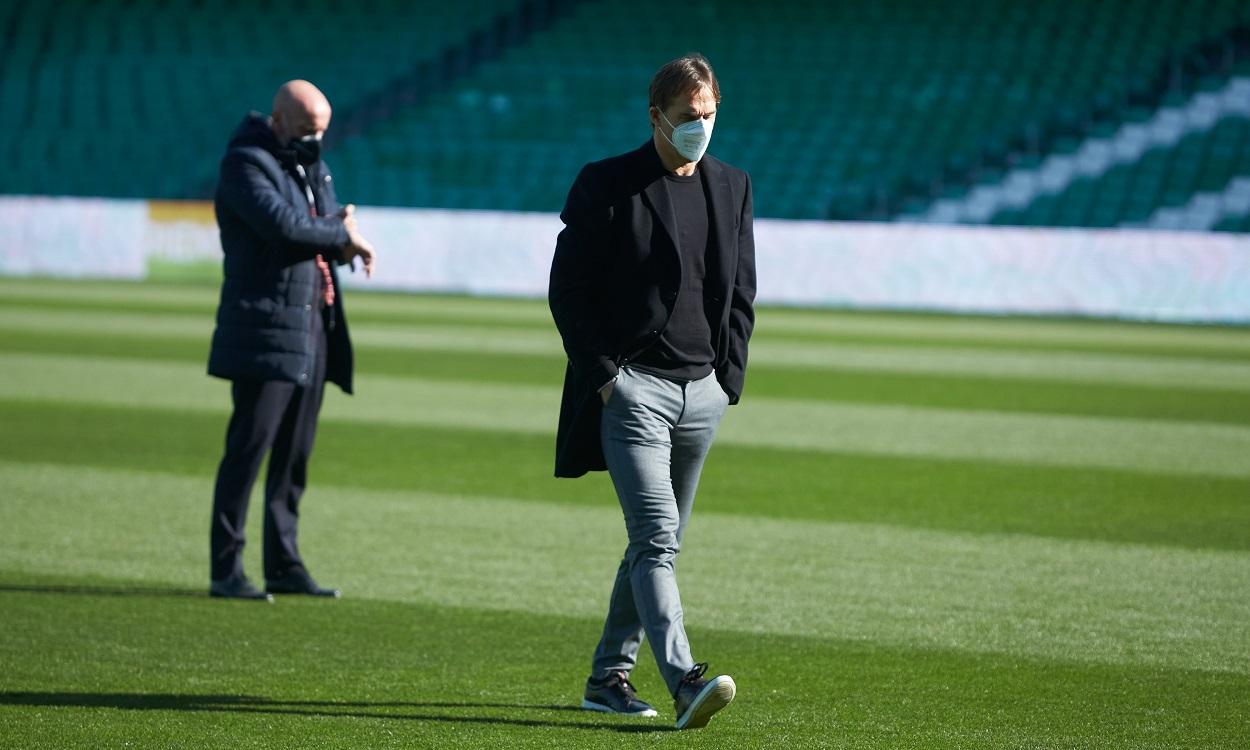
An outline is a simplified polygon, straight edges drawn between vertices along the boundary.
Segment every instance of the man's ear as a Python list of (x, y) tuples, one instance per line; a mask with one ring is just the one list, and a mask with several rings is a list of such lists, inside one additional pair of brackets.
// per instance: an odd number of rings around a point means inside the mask
[(660, 121), (659, 114), (659, 110), (656, 106), (652, 105), (649, 108), (649, 121), (653, 127), (658, 127)]

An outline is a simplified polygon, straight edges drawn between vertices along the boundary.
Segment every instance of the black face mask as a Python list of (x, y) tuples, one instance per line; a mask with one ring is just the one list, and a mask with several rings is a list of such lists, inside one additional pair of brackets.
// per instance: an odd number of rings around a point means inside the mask
[(299, 163), (305, 166), (310, 166), (320, 160), (321, 156), (321, 141), (311, 136), (294, 139), (290, 142), (290, 147), (294, 152)]

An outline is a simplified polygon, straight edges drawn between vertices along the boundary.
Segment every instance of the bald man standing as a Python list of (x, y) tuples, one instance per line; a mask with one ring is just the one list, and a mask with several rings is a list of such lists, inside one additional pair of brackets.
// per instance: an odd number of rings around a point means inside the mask
[[(351, 205), (338, 206), (330, 172), (321, 160), (321, 142), (332, 115), (327, 97), (308, 81), (290, 81), (276, 92), (271, 117), (252, 112), (235, 130), (221, 164), (215, 206), (224, 256), (224, 276), (208, 368), (209, 374), (232, 381), (233, 410), (215, 486), (211, 533), (211, 596), (272, 602), (273, 593), (339, 597), (338, 590), (320, 587), (309, 574), (297, 545), (297, 522), (326, 379), (351, 394), (353, 359), (336, 267), (361, 260), (367, 277), (372, 275), (375, 255), (372, 246), (359, 234)], [(266, 453), (269, 459), (265, 488), (264, 545), (265, 592), (256, 588), (244, 574), (242, 560), (246, 515), (252, 487)]]

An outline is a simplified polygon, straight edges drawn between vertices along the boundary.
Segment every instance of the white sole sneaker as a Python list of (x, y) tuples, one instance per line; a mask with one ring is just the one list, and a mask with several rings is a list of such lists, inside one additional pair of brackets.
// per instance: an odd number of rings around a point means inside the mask
[(628, 716), (641, 717), (654, 717), (658, 715), (656, 711), (652, 708), (648, 708), (642, 711), (630, 713), (617, 711), (606, 705), (594, 702), (584, 698), (581, 704), (582, 709), (605, 713)]
[(709, 681), (695, 698), (682, 716), (677, 719), (676, 726), (677, 730), (700, 728), (706, 726), (713, 715), (729, 704), (736, 697), (736, 685), (731, 676), (721, 675)]

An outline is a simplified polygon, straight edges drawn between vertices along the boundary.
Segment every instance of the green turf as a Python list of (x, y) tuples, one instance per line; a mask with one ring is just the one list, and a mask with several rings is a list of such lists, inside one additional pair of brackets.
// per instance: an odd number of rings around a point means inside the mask
[[(1061, 470), (1028, 465), (832, 454), (723, 445), (711, 455), (703, 483), (707, 509), (720, 513), (878, 523), (983, 532), (1044, 534), (1048, 536), (1250, 550), (1250, 480), (1141, 474), (1101, 470)], [(326, 420), (319, 433), (317, 458), (312, 467), (313, 481), (329, 479), (364, 489), (422, 489), (453, 494), (498, 496), (586, 505), (612, 502), (611, 486), (600, 473), (578, 481), (552, 481), (552, 440), (549, 436), (500, 434), (481, 430), (366, 424)], [(224, 438), (226, 415), (0, 401), (9, 429), (0, 434), (0, 454), (13, 459), (202, 476), (214, 472)], [(510, 471), (480, 472), (482, 455)], [(752, 466), (751, 472), (734, 471), (737, 466)], [(384, 453), (373, 450), (379, 443), (389, 447)]]
[[(1235, 747), (1244, 740), (1245, 690), (1241, 676), (1046, 661), (939, 651), (880, 647), (867, 643), (691, 631), (710, 650), (736, 654), (741, 697), (707, 732), (672, 733), (661, 719), (621, 721), (570, 710), (569, 694), (582, 679), (583, 643), (596, 636), (590, 622), (552, 616), (525, 618), (487, 611), (346, 599), (331, 605), (284, 601), (272, 607), (224, 604), (164, 589), (107, 580), (68, 588), (54, 582), (30, 581), (0, 586), (6, 605), (5, 660), (21, 666), (6, 675), (0, 710), (8, 747), (260, 747), (658, 747), (839, 748)], [(654, 678), (643, 676), (638, 686), (648, 694), (662, 690)], [(49, 643), (77, 644), (73, 652), (47, 649)], [(50, 607), (62, 616), (49, 623)]]
[[(700, 514), (688, 528), (681, 565), (687, 617), (705, 627), (743, 632), (869, 640), (878, 643), (1057, 658), (1070, 661), (1171, 666), (1233, 672), (1250, 672), (1250, 644), (1236, 641), (1244, 632), (1244, 589), (1250, 585), (1250, 566), (1242, 553), (1002, 534), (977, 534), (886, 525), (710, 514)], [(317, 571), (362, 598), (571, 616), (599, 621), (604, 582), (614, 574), (621, 547), (602, 544), (619, 526), (619, 511), (607, 503), (567, 504), (413, 491), (380, 491), (321, 484), (315, 513), (304, 522), (305, 556)], [(0, 466), (5, 484), (28, 503), (0, 510), (0, 521), (6, 529), (23, 529), (39, 521), (62, 530), (55, 538), (31, 538), (5, 533), (0, 565), (39, 576), (105, 569), (130, 581), (193, 586), (203, 553), (202, 481), (195, 477), (24, 463)], [(788, 544), (803, 556), (776, 556)], [(352, 546), (339, 540), (365, 538), (372, 543)], [(254, 568), (256, 549), (245, 562)]]
[[(1250, 360), (1250, 341), (1240, 327), (1208, 326), (1026, 318), (979, 318), (899, 312), (875, 313), (803, 310), (763, 306), (757, 310), (757, 325), (766, 341), (882, 345), (915, 345), (1031, 352), (1044, 351), (1081, 352)], [(210, 329), (217, 298), (217, 287), (203, 284), (141, 284), (133, 282), (94, 282), (88, 291), (73, 282), (39, 279), (0, 279), (0, 309), (15, 311), (141, 313), (155, 319), (192, 314)], [(552, 333), (551, 318), (545, 304), (529, 300), (453, 297), (436, 295), (352, 294), (348, 307), (351, 322), (419, 326), (452, 326), (458, 329), (497, 329)]]
[[(762, 309), (745, 402), (730, 411), (708, 465), (679, 569), (694, 655), (736, 676), (740, 698), (700, 733), (671, 732), (672, 710), (646, 648), (633, 680), (662, 713), (656, 720), (620, 720), (575, 710), (624, 533), (606, 477), (551, 479), (552, 431), (563, 365), (543, 302), (348, 292), (360, 374), (357, 397), (329, 394), (303, 513), (302, 546), (317, 576), (346, 590), (341, 602), (282, 600), (272, 606), (213, 601), (205, 596), (208, 504), (228, 409), (227, 387), (202, 372), (216, 291), (206, 284), (0, 280), (0, 630), (0, 748), (124, 747), (335, 748), (422, 747), (1245, 748), (1250, 740), (1250, 330), (1101, 322)], [(259, 574), (259, 546), (246, 552), (248, 570)]]
[[(662, 720), (614, 720), (571, 710), (569, 695), (580, 681), (584, 642), (596, 636), (590, 622), (555, 616), (525, 618), (487, 611), (346, 599), (331, 605), (284, 601), (272, 607), (223, 604), (165, 589), (106, 580), (74, 587), (34, 580), (1, 586), (6, 605), (5, 661), (21, 655), (0, 694), (0, 714), (9, 747), (247, 747), (579, 747), (841, 748), (1234, 747), (1244, 739), (1245, 691), (1240, 676), (1022, 659), (944, 651), (889, 648), (863, 643), (692, 630), (710, 650), (736, 654), (741, 697), (707, 732), (672, 733)], [(646, 675), (638, 684), (648, 694), (663, 689)], [(78, 644), (74, 652), (47, 649), (47, 643)], [(47, 621), (50, 607), (62, 617)]]
[[(1133, 385), (976, 376), (957, 377), (934, 374), (800, 368), (764, 364), (750, 368), (750, 396), (772, 396), (827, 401), (910, 405), (984, 410), (1221, 422), (1250, 424), (1250, 392), (1173, 386)], [(417, 373), (423, 378), (456, 381), (501, 381), (542, 386), (561, 376), (565, 362), (557, 355), (534, 355), (480, 351), (462, 351), (357, 345), (356, 354), (361, 367), (371, 373), (401, 376)], [(116, 334), (50, 333), (33, 331), (5, 332), (0, 338), (0, 347), (9, 352), (122, 356), (151, 361), (161, 360), (204, 364), (207, 359), (208, 337), (184, 338), (128, 335), (124, 330)]]

